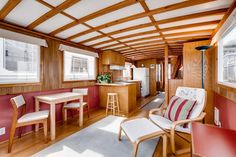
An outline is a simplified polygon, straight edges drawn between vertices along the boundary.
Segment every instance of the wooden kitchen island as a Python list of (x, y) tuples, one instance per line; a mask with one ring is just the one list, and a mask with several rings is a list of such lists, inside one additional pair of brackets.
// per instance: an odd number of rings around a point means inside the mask
[(97, 83), (98, 87), (99, 85), (99, 90), (100, 106), (104, 108), (106, 108), (107, 100), (107, 93), (118, 93), (119, 102), (120, 106), (120, 110), (121, 114), (123, 114), (127, 116), (132, 112), (137, 109), (136, 100), (136, 84), (134, 83), (109, 83), (103, 84)]

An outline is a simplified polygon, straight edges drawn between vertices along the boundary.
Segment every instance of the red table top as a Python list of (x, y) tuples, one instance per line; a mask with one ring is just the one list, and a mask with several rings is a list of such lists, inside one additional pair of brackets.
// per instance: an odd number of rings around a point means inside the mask
[(206, 157), (236, 157), (236, 131), (234, 130), (225, 129), (219, 128), (212, 126), (206, 125), (199, 123), (192, 123), (192, 134), (193, 152), (194, 154), (199, 155)]

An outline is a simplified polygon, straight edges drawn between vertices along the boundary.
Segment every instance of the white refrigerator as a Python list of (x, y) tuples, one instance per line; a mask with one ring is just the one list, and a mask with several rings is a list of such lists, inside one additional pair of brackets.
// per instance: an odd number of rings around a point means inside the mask
[(145, 96), (149, 95), (149, 68), (134, 68), (133, 71), (133, 80), (139, 80), (143, 81), (141, 83), (141, 96), (145, 97)]

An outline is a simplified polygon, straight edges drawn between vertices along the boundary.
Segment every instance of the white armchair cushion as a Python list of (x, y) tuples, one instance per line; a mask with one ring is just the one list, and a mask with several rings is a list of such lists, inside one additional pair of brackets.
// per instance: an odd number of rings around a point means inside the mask
[(17, 122), (19, 123), (23, 123), (32, 121), (45, 119), (48, 118), (49, 112), (48, 110), (43, 110), (45, 111), (40, 111), (36, 112), (28, 113), (19, 118)]
[(192, 119), (197, 118), (203, 111), (205, 107), (206, 95), (206, 91), (204, 89), (200, 88), (181, 87), (178, 87), (176, 91), (176, 93), (175, 95), (182, 98), (187, 99), (194, 101), (196, 101), (196, 103), (191, 113), (189, 118)]
[[(64, 108), (79, 108), (80, 106), (80, 102), (73, 102), (71, 103), (66, 104), (65, 103)], [(82, 105), (83, 106), (87, 104), (86, 102), (83, 102)]]
[[(152, 122), (164, 129), (169, 130), (171, 129), (172, 125), (173, 122), (166, 118), (162, 116), (158, 115), (150, 114), (149, 117)], [(178, 125), (175, 130), (177, 131), (186, 133), (190, 133), (190, 128), (183, 128), (183, 127)]]
[(136, 119), (127, 121), (121, 124), (121, 126), (123, 130), (129, 138), (133, 143), (139, 138), (144, 136), (147, 135), (158, 132), (158, 131), (162, 131), (162, 130), (149, 120), (146, 118), (138, 118)]

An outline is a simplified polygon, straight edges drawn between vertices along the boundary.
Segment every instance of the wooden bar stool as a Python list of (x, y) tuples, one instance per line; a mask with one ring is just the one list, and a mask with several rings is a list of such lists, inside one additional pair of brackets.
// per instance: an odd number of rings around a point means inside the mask
[(116, 110), (118, 113), (118, 115), (120, 111), (119, 106), (118, 94), (116, 93), (108, 93), (107, 96), (107, 102), (106, 111), (106, 115), (107, 115), (109, 110), (111, 110), (112, 114), (115, 115)]

